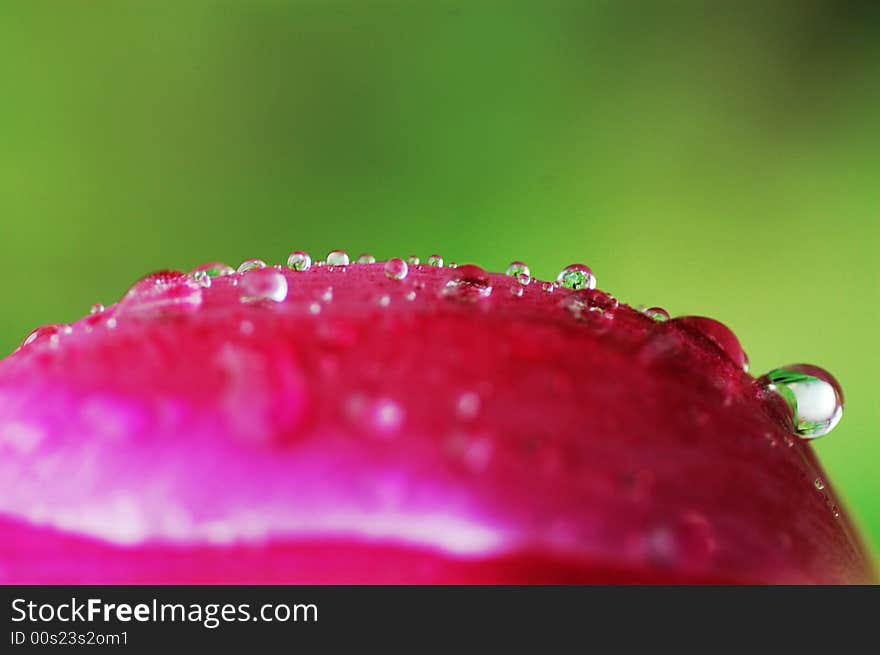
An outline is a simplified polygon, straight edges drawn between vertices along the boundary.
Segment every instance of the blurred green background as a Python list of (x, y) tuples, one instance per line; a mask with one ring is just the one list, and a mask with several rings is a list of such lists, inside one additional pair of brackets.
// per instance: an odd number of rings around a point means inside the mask
[(844, 421), (815, 448), (875, 546), (880, 543), (880, 404), (875, 393), (880, 289), (880, 3), (819, 0), (740, 2), (410, 2), (241, 0), (148, 2), (8, 0), (0, 4), (0, 251), (7, 299), (0, 320), (0, 350), (8, 353), (36, 324), (74, 320), (96, 302), (110, 303), (144, 272), (220, 259), (233, 264), (254, 256), (280, 263), (294, 247), (322, 256), (332, 247), (384, 256), (439, 253), (458, 262), (473, 261), (497, 269), (521, 257), (544, 279), (575, 260), (590, 264), (602, 287), (624, 300), (721, 318), (739, 334), (756, 372), (803, 360), (831, 369), (843, 385), (848, 403)]

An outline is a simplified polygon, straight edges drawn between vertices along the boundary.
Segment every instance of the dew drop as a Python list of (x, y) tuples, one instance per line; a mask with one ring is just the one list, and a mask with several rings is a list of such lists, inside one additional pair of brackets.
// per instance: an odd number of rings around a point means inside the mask
[(417, 296), (416, 292), (413, 290), (405, 294), (404, 298), (408, 301), (413, 301), (415, 300)]
[(619, 305), (618, 300), (610, 294), (593, 289), (583, 289), (570, 294), (562, 303), (576, 318), (581, 319), (593, 316), (600, 316), (606, 318), (612, 318)]
[(372, 255), (368, 253), (362, 253), (357, 259), (357, 264), (371, 264), (376, 263), (376, 258)]
[(509, 290), (512, 296), (517, 298), (522, 297), (523, 293), (523, 287), (519, 284), (514, 284), (510, 286)]
[(273, 268), (265, 268), (248, 271), (243, 277), (240, 283), (240, 300), (247, 303), (266, 301), (282, 302), (286, 299), (288, 292), (288, 285), (287, 280), (283, 274)]
[(732, 331), (722, 323), (710, 318), (699, 316), (686, 316), (673, 319), (671, 323), (699, 333), (711, 341), (737, 366), (747, 373), (749, 369), (749, 360), (738, 339)]
[(590, 268), (582, 264), (571, 264), (560, 271), (557, 277), (557, 283), (563, 287), (574, 290), (589, 289), (594, 289), (596, 285), (596, 280)]
[(302, 271), (308, 270), (312, 264), (311, 256), (306, 252), (298, 250), (291, 253), (287, 260), (287, 265), (291, 270)]
[(212, 262), (203, 264), (195, 268), (191, 271), (191, 275), (195, 278), (197, 274), (205, 274), (210, 277), (220, 277), (232, 274), (236, 271), (230, 266), (221, 262)]
[(456, 416), (463, 421), (469, 421), (474, 419), (479, 412), (481, 403), (479, 395), (473, 392), (465, 392), (458, 397), (456, 405)]
[(105, 311), (105, 306), (100, 303), (96, 303), (91, 306), (90, 311), (90, 315), (94, 315), (102, 313)]
[(39, 343), (50, 342), (53, 338), (57, 344), (59, 334), (65, 326), (58, 324), (50, 324), (36, 328), (25, 337), (20, 347), (23, 348)]
[(327, 265), (334, 266), (349, 266), (350, 260), (348, 253), (343, 250), (334, 250), (329, 252), (326, 258)]
[(429, 266), (436, 267), (443, 267), (443, 258), (438, 254), (433, 254), (428, 257), (427, 262)]
[(670, 320), (670, 315), (664, 308), (660, 307), (651, 307), (642, 310), (643, 313), (648, 317), (657, 322), (664, 322)]
[(792, 418), (792, 428), (795, 433), (808, 439), (822, 436), (833, 430), (842, 417), (844, 402), (841, 387), (832, 375), (820, 367), (802, 364), (798, 364), (772, 370), (757, 381), (771, 392), (781, 397), (789, 408)]
[(528, 285), (531, 280), (530, 269), (526, 264), (520, 261), (514, 261), (509, 264), (505, 271), (506, 275), (513, 277), (522, 285)]
[(548, 282), (543, 282), (541, 286), (542, 290), (545, 292), (551, 293), (556, 289), (556, 285), (554, 283)]
[(399, 258), (392, 258), (387, 261), (384, 266), (384, 271), (387, 278), (394, 280), (403, 280), (408, 275), (408, 263)]
[(139, 311), (160, 310), (173, 307), (191, 307), (199, 305), (202, 299), (202, 286), (188, 275), (178, 271), (171, 271), (165, 270), (148, 275), (136, 282), (128, 291), (120, 302), (120, 307), (125, 310), (132, 311)]
[(328, 287), (323, 290), (320, 296), (320, 298), (323, 302), (328, 303), (332, 301), (334, 292), (332, 287)]
[(209, 288), (212, 283), (212, 278), (207, 272), (203, 271), (197, 271), (190, 274), (192, 279), (202, 287), (205, 288)]
[(257, 259), (247, 259), (238, 267), (237, 272), (242, 273), (252, 270), (265, 268), (266, 264), (263, 260)]
[(308, 310), (310, 314), (315, 315), (319, 314), (321, 311), (321, 306), (318, 302), (313, 302), (309, 305)]
[(814, 482), (814, 485), (817, 490), (823, 490), (825, 489), (825, 485), (821, 478), (816, 478)]
[(406, 262), (410, 265), (415, 266), (420, 264), (420, 260), (418, 256), (411, 255), (407, 257)]
[(481, 268), (475, 265), (465, 264), (457, 267), (453, 270), (442, 292), (444, 296), (461, 301), (472, 302), (488, 298), (493, 291), (487, 273)]
[(383, 295), (379, 297), (378, 302), (379, 305), (384, 308), (389, 306), (391, 302), (391, 299), (389, 295), (385, 294), (383, 294)]

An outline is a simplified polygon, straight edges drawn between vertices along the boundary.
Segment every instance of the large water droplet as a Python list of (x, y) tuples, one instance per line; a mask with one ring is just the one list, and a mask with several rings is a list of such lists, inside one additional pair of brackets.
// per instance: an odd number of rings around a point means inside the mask
[(442, 292), (444, 296), (457, 300), (471, 302), (487, 298), (491, 295), (492, 289), (487, 272), (475, 265), (466, 264), (461, 265), (450, 271), (450, 276)]
[(384, 271), (387, 278), (394, 280), (401, 280), (407, 277), (408, 271), (408, 264), (400, 258), (392, 258), (387, 261), (384, 266)]
[(59, 335), (67, 326), (60, 324), (51, 324), (38, 327), (27, 335), (21, 344), (21, 348), (41, 343), (52, 343), (52, 345), (58, 344)]
[(135, 283), (128, 291), (120, 302), (120, 308), (129, 311), (143, 311), (160, 310), (175, 307), (191, 307), (199, 305), (202, 299), (202, 286), (188, 275), (178, 271), (166, 271), (157, 272), (146, 276)]
[(820, 367), (803, 364), (796, 364), (773, 370), (760, 378), (758, 382), (770, 391), (779, 395), (786, 403), (791, 411), (793, 431), (804, 438), (815, 438), (825, 435), (835, 427), (842, 417), (844, 401), (841, 387), (832, 375)]
[(243, 302), (258, 302), (263, 301), (282, 302), (287, 298), (288, 286), (287, 280), (283, 274), (273, 268), (264, 268), (250, 271), (244, 274), (239, 286), (240, 292), (240, 297)]
[(334, 266), (349, 266), (350, 260), (348, 253), (343, 250), (334, 250), (329, 252), (326, 258), (327, 265)]
[(266, 264), (263, 260), (254, 258), (246, 260), (238, 267), (237, 272), (242, 273), (252, 270), (264, 268), (266, 267)]
[(427, 262), (429, 266), (436, 267), (443, 267), (444, 262), (442, 257), (438, 254), (433, 254), (428, 257)]
[(670, 324), (682, 326), (689, 330), (698, 332), (711, 341), (738, 367), (747, 372), (749, 368), (749, 360), (739, 341), (733, 332), (722, 323), (710, 318), (699, 316), (686, 316), (673, 319)]
[(287, 263), (288, 267), (297, 271), (303, 271), (308, 270), (312, 264), (311, 256), (306, 252), (302, 251), (294, 251), (288, 256)]
[(563, 287), (574, 290), (589, 289), (594, 289), (596, 285), (596, 279), (591, 270), (588, 266), (581, 264), (572, 264), (561, 270), (557, 278), (557, 283)]

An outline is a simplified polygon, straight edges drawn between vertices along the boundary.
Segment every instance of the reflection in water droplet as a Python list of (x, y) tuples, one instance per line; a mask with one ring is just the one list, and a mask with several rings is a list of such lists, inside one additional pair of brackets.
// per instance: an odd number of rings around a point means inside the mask
[(349, 256), (347, 252), (342, 250), (334, 250), (329, 252), (326, 258), (327, 265), (334, 266), (347, 266), (350, 262)]
[(191, 271), (191, 275), (196, 276), (196, 274), (203, 273), (212, 278), (215, 277), (220, 277), (233, 274), (236, 271), (230, 266), (221, 262), (211, 262), (209, 263), (203, 264), (195, 268)]
[(557, 277), (557, 283), (563, 287), (574, 290), (589, 289), (594, 289), (596, 285), (596, 280), (591, 270), (588, 266), (581, 264), (571, 264), (560, 271)]
[(287, 264), (289, 268), (298, 271), (303, 271), (308, 270), (312, 264), (311, 256), (306, 252), (302, 251), (294, 251), (289, 256), (287, 260)]
[(842, 416), (844, 403), (842, 391), (839, 384), (833, 376), (822, 368), (810, 365), (798, 364), (772, 370), (757, 381), (768, 390), (779, 395), (785, 402), (791, 411), (793, 432), (805, 438), (815, 438), (825, 435), (837, 425)]
[(287, 298), (288, 286), (287, 280), (283, 274), (273, 268), (253, 269), (244, 275), (240, 283), (240, 299), (246, 303), (265, 301), (282, 302)]
[(552, 292), (556, 289), (556, 285), (554, 283), (548, 282), (543, 282), (541, 285), (542, 290), (546, 292)]
[(387, 261), (384, 266), (384, 271), (387, 278), (394, 280), (403, 280), (408, 275), (408, 264), (400, 258), (392, 258)]
[(749, 367), (749, 360), (739, 341), (733, 332), (722, 323), (710, 318), (699, 316), (685, 316), (673, 319), (670, 323), (699, 333), (711, 341), (737, 366), (747, 373)]
[(823, 490), (825, 487), (824, 483), (821, 478), (816, 478), (814, 482), (814, 485), (817, 490)]
[(358, 257), (357, 262), (359, 264), (372, 264), (376, 262), (376, 258), (372, 255), (368, 253), (363, 253)]
[(442, 292), (446, 297), (461, 301), (472, 302), (488, 298), (493, 291), (487, 273), (480, 267), (468, 264), (459, 266), (450, 272), (450, 276)]
[(212, 279), (210, 275), (205, 271), (196, 271), (190, 274), (193, 280), (197, 283), (204, 288), (209, 288), (212, 283)]
[(620, 304), (615, 297), (607, 293), (593, 289), (583, 289), (573, 293), (562, 301), (564, 305), (576, 318), (581, 319), (591, 316), (600, 316), (606, 318), (613, 318), (614, 313)]
[(514, 277), (520, 285), (528, 285), (531, 280), (530, 269), (526, 264), (520, 261), (514, 261), (509, 264), (505, 271), (506, 275)]
[(266, 264), (263, 260), (257, 259), (247, 259), (238, 267), (237, 272), (242, 273), (252, 270), (265, 268)]
[(832, 514), (835, 518), (839, 518), (841, 513), (840, 509), (838, 505), (832, 505), (831, 510)]
[(90, 314), (93, 315), (103, 313), (105, 310), (105, 306), (100, 303), (96, 303), (91, 306), (90, 310)]
[(670, 319), (670, 315), (664, 308), (660, 307), (650, 307), (642, 310), (644, 314), (653, 320), (657, 322), (664, 322)]
[(433, 254), (428, 257), (427, 261), (428, 265), (435, 267), (443, 267), (443, 258), (438, 254)]
[(523, 287), (519, 284), (512, 284), (509, 288), (510, 292), (512, 296), (518, 298), (523, 296)]
[(413, 255), (409, 255), (406, 260), (409, 265), (415, 266), (420, 264), (420, 260), (419, 257)]

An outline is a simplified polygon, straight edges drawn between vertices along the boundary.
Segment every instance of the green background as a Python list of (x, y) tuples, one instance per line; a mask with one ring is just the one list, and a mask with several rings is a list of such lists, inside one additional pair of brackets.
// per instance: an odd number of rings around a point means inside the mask
[(257, 257), (280, 263), (293, 248), (323, 256), (331, 247), (386, 256), (433, 253), (498, 269), (521, 257), (544, 279), (575, 260), (592, 265), (601, 286), (626, 302), (665, 306), (674, 314), (706, 314), (723, 320), (739, 334), (756, 372), (801, 360), (827, 367), (842, 381), (848, 403), (843, 422), (815, 448), (876, 548), (880, 541), (880, 412), (877, 353), (880, 226), (880, 37), (880, 3), (802, 0), (789, 2), (369, 2), (252, 0), (237, 2), (7, 1), (0, 3), (0, 246), (5, 302), (0, 318), (0, 350), (8, 352), (38, 323), (72, 321), (96, 302), (112, 303), (134, 279), (151, 270)]

